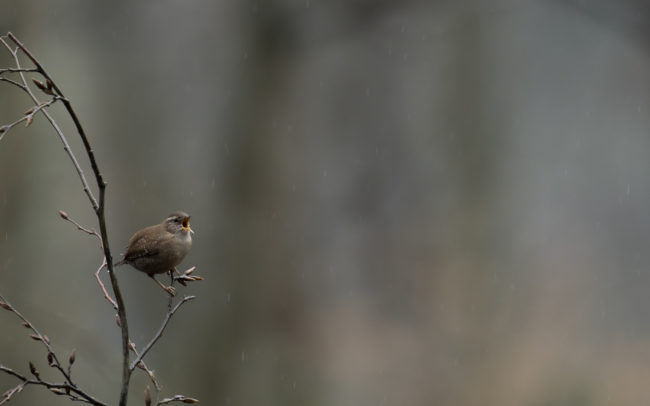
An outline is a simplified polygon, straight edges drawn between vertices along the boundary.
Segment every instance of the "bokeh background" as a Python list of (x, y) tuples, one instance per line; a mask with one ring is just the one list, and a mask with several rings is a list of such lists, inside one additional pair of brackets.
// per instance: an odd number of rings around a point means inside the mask
[[(117, 258), (134, 230), (159, 222), (173, 209), (190, 212), (196, 240), (182, 267), (196, 266), (205, 281), (179, 290), (199, 297), (181, 310), (147, 360), (164, 387), (161, 397), (180, 393), (199, 398), (205, 405), (617, 405), (650, 403), (650, 26), (650, 6), (643, 0), (452, 1), (382, 0), (170, 1), (4, 0), (0, 5), (0, 33), (13, 32), (36, 54), (74, 105), (87, 130), (108, 185), (107, 208), (110, 243)], [(114, 405), (120, 381), (120, 337), (111, 311), (92, 277), (102, 258), (96, 242), (57, 217), (61, 208), (86, 226), (96, 227), (92, 211), (58, 137), (40, 116), (29, 128), (18, 127), (0, 140), (0, 292), (46, 334), (64, 359), (73, 347), (78, 357), (73, 373), (81, 387)], [(125, 297), (133, 341), (142, 348), (158, 326), (168, 305), (164, 293), (143, 275), (125, 266), (117, 271)], [(26, 374), (31, 359), (47, 378), (57, 377), (46, 365), (46, 354), (9, 312), (0, 312), (0, 362)], [(0, 124), (16, 120), (31, 105), (25, 95), (0, 82)], [(11, 405), (70, 404), (41, 388), (30, 388), (12, 399)], [(88, 173), (90, 169), (68, 117), (59, 106), (51, 109)], [(146, 375), (135, 372), (129, 404), (142, 404)], [(0, 374), (0, 393), (16, 384), (15, 378)], [(12, 63), (4, 50), (0, 56), (2, 67)]]

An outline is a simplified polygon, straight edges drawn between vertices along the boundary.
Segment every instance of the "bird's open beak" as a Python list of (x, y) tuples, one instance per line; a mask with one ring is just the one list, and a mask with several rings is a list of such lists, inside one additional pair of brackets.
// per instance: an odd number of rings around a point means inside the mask
[(187, 217), (183, 219), (182, 224), (183, 229), (190, 232), (192, 234), (194, 234), (194, 231), (191, 229), (190, 224), (190, 217)]

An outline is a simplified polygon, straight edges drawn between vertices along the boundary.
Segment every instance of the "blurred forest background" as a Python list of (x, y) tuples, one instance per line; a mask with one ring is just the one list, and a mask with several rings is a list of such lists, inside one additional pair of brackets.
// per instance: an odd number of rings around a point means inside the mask
[[(601, 405), (650, 403), (650, 384), (650, 4), (640, 0), (453, 1), (383, 0), (170, 1), (4, 0), (0, 5), (0, 34), (11, 31), (33, 51), (72, 101), (89, 134), (108, 185), (107, 203), (110, 243), (117, 257), (135, 230), (159, 222), (175, 208), (191, 213), (195, 244), (181, 269), (195, 265), (205, 281), (179, 291), (199, 296), (182, 309), (148, 359), (168, 395), (179, 393), (199, 398), (205, 405)], [(92, 277), (102, 258), (96, 242), (57, 217), (60, 208), (87, 226), (97, 227), (93, 214), (55, 132), (38, 116), (30, 128), (17, 128), (0, 141), (0, 292), (48, 335), (61, 355), (77, 349), (76, 380), (105, 402), (116, 402), (120, 380), (120, 337), (110, 309)], [(159, 325), (166, 310), (166, 295), (142, 274), (126, 266), (118, 270), (134, 340), (141, 348)], [(0, 312), (0, 362), (27, 374), (30, 359), (49, 377), (44, 351), (9, 312)], [(16, 120), (31, 105), (23, 93), (0, 83), (0, 124)], [(30, 388), (12, 399), (11, 405), (71, 404), (41, 388)], [(52, 110), (80, 158), (85, 156), (68, 117), (58, 105)], [(135, 371), (130, 404), (141, 404), (146, 377)], [(0, 374), (0, 394), (18, 382)], [(0, 51), (0, 66), (12, 64), (7, 53)]]

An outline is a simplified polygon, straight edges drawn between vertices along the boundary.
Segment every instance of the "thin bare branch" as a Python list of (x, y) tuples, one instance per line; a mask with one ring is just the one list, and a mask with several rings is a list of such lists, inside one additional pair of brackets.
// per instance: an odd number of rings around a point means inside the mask
[[(77, 229), (90, 235), (97, 237), (99, 241), (100, 247), (103, 248), (103, 242), (100, 234), (96, 230), (87, 228), (83, 226), (79, 223), (73, 219), (64, 211), (60, 210), (58, 215), (63, 219), (70, 222), (77, 227)], [(95, 277), (105, 297), (116, 311), (118, 310), (118, 306), (115, 300), (111, 297), (106, 288), (99, 275), (102, 270), (107, 266), (107, 262), (104, 256), (102, 263), (95, 273)]]
[(54, 351), (47, 336), (40, 333), (32, 323), (27, 319), (7, 301), (7, 299), (0, 295), (0, 303), (2, 303), (2, 308), (11, 312), (17, 316), (22, 321), (24, 326), (33, 332), (30, 336), (33, 340), (40, 341), (45, 347), (48, 354), (48, 360), (51, 360), (50, 365), (58, 370), (64, 378), (65, 382), (61, 384), (54, 384), (42, 381), (38, 373), (30, 361), (30, 368), (37, 379), (31, 380), (7, 367), (0, 365), (0, 371), (10, 374), (23, 381), (24, 384), (38, 384), (46, 386), (50, 389), (54, 388), (65, 389), (77, 394), (82, 400), (95, 405), (105, 405), (101, 402), (79, 388), (72, 380), (69, 371), (68, 372), (63, 368)]
[(33, 334), (30, 335), (31, 338), (42, 343), (45, 347), (48, 353), (52, 353), (54, 366), (58, 369), (70, 384), (74, 385), (69, 376), (62, 367), (50, 343), (49, 338), (45, 335), (41, 334), (31, 322), (16, 309), (0, 294), (0, 301), (4, 304), (4, 308), (10, 311), (18, 317), (22, 321), (24, 326), (31, 330)]
[[(106, 266), (106, 258), (104, 258), (102, 263), (95, 273), (95, 277), (107, 301), (109, 301), (114, 309), (114, 310), (118, 311), (118, 305), (115, 301), (109, 294), (107, 291), (105, 286), (101, 280), (99, 274)], [(120, 320), (119, 324), (121, 328), (121, 319), (118, 314), (118, 317)]]
[[(152, 370), (141, 360), (137, 365), (138, 368), (142, 370), (148, 375), (156, 390), (158, 392), (162, 389), (158, 382), (155, 375), (154, 371)], [(130, 347), (131, 350), (135, 355), (137, 357), (139, 356), (138, 352), (134, 343), (132, 341)]]
[(195, 299), (195, 296), (186, 296), (178, 302), (175, 306), (168, 311), (160, 327), (150, 342), (146, 345), (141, 354), (137, 356), (131, 364), (129, 368), (131, 372), (136, 368), (138, 363), (143, 359), (148, 352), (156, 342), (162, 335), (165, 329), (175, 312), (185, 303), (190, 300)]
[(10, 83), (15, 86), (19, 87), (21, 90), (26, 91), (27, 91), (27, 88), (23, 85), (11, 79), (4, 77), (0, 77), (0, 81), (2, 81)]
[[(85, 191), (90, 201), (98, 219), (105, 260), (118, 309), (118, 315), (121, 320), (120, 326), (121, 330), (123, 363), (122, 368), (122, 381), (119, 404), (121, 406), (126, 406), (131, 371), (129, 367), (129, 336), (125, 305), (114, 270), (112, 257), (109, 245), (104, 206), (106, 185), (85, 131), (70, 101), (66, 99), (63, 93), (40, 63), (32, 54), (10, 31), (7, 36), (32, 62), (38, 71), (47, 81), (48, 87), (52, 92), (61, 96), (64, 105), (75, 126), (77, 132), (81, 139), (92, 168), (99, 191), (99, 200), (95, 199), (90, 189), (83, 173), (63, 134), (45, 110), (44, 112), (59, 135), (69, 156), (76, 168)], [(14, 56), (17, 68), (21, 68), (16, 49)], [(23, 72), (19, 72), (23, 82), (27, 86)], [(36, 101), (32, 91), (28, 89), (31, 97)]]
[(26, 122), (26, 126), (30, 125), (33, 119), (35, 114), (47, 107), (48, 107), (60, 99), (57, 95), (49, 101), (40, 104), (30, 109), (31, 112), (25, 115), (19, 119), (9, 124), (0, 127), (0, 140), (14, 127), (22, 122)]
[[(97, 201), (92, 192), (85, 177), (84, 173), (79, 164), (76, 157), (72, 151), (66, 138), (62, 131), (47, 110), (43, 110), (43, 113), (58, 135), (64, 146), (64, 149), (72, 161), (75, 168), (82, 183), (84, 191), (88, 197), (94, 209), (96, 210), (98, 206)], [(41, 104), (38, 100), (27, 84), (27, 81), (23, 72), (19, 72), (24, 89), (36, 105)], [(18, 49), (12, 50), (11, 46), (2, 38), (0, 36), (0, 40), (11, 53), (14, 59), (17, 69), (21, 68), (20, 60), (18, 56)], [(8, 36), (27, 55), (32, 55), (27, 51), (26, 53), (24, 47), (10, 32)], [(49, 76), (45, 75), (39, 63), (36, 68), (40, 74), (50, 79)], [(57, 92), (62, 100), (64, 100), (63, 96), (57, 89)]]
[(199, 403), (199, 400), (194, 398), (188, 397), (181, 395), (175, 395), (174, 397), (170, 398), (166, 398), (161, 400), (157, 402), (157, 405), (161, 405), (166, 404), (173, 402), (179, 402), (189, 404)]
[(0, 371), (4, 372), (17, 378), (23, 381), (27, 380), (28, 379), (24, 376), (5, 366), (1, 364), (0, 365)]
[(22, 72), (38, 72), (38, 69), (34, 68), (2, 68), (4, 69), (0, 69), (0, 75), (7, 72), (13, 73)]
[[(33, 121), (35, 114), (42, 112), (59, 137), (69, 158), (74, 166), (83, 188), (96, 214), (99, 225), (99, 231), (85, 227), (71, 218), (63, 211), (58, 212), (61, 217), (76, 226), (78, 230), (97, 237), (104, 255), (102, 263), (95, 273), (95, 277), (105, 297), (117, 312), (116, 321), (121, 330), (123, 367), (119, 401), (119, 406), (126, 406), (131, 374), (136, 367), (142, 369), (147, 373), (158, 392), (160, 388), (152, 370), (147, 367), (143, 360), (147, 353), (160, 338), (176, 311), (186, 302), (196, 297), (186, 296), (173, 306), (173, 299), (170, 297), (167, 313), (158, 330), (139, 355), (134, 344), (129, 340), (129, 336), (125, 305), (114, 270), (113, 260), (109, 246), (105, 214), (105, 199), (106, 185), (86, 133), (71, 103), (34, 56), (11, 32), (5, 37), (0, 37), (0, 41), (13, 57), (16, 66), (0, 69), (0, 81), (6, 82), (26, 92), (34, 103), (34, 107), (26, 112), (25, 116), (14, 122), (0, 127), (0, 139), (15, 126), (24, 122), (28, 125)], [(33, 363), (29, 363), (31, 373), (36, 379), (29, 379), (21, 374), (0, 365), (0, 370), (19, 379), (21, 383), (3, 394), (0, 400), (0, 405), (9, 401), (13, 395), (22, 391), (24, 387), (31, 384), (45, 386), (55, 394), (64, 395), (73, 400), (101, 406), (106, 405), (85, 393), (74, 384), (71, 377), (71, 368), (75, 358), (74, 349), (70, 356), (66, 371), (54, 352), (47, 336), (42, 334), (23, 316), (0, 295), (0, 307), (12, 312), (23, 321), (23, 325), (32, 331), (31, 338), (42, 342), (47, 351), (48, 365), (57, 369), (66, 381), (62, 383), (54, 383), (41, 380), (40, 374)], [(96, 181), (99, 196), (96, 198), (87, 181), (84, 173), (65, 136), (46, 108), (60, 100), (74, 124), (82, 142)], [(36, 73), (43, 78), (32, 78), (33, 84), (52, 99), (44, 103), (40, 102), (29, 85), (26, 77), (26, 73)], [(184, 285), (188, 282), (202, 280), (200, 276), (191, 276), (194, 267), (175, 278), (171, 273), (172, 283), (177, 280)], [(156, 404), (164, 404), (172, 402), (195, 403), (199, 400), (181, 395), (176, 396), (158, 401), (156, 395)], [(114, 300), (107, 290), (99, 275), (105, 267), (108, 271), (113, 291)], [(35, 67), (31, 68), (21, 66), (21, 56), (26, 56)], [(135, 361), (129, 363), (130, 351), (135, 353)], [(16, 73), (20, 81), (8, 77)], [(7, 38), (17, 46), (10, 46)]]
[(3, 394), (4, 399), (0, 400), (0, 405), (9, 401), (14, 394), (21, 392), (24, 387), (28, 385), (38, 385), (46, 387), (56, 394), (68, 396), (71, 400), (80, 401), (97, 406), (107, 406), (106, 404), (87, 394), (75, 386), (69, 383), (55, 383), (43, 380), (40, 378), (34, 379), (30, 379), (8, 367), (0, 365), (0, 371), (15, 377), (21, 381), (21, 383)]
[[(29, 321), (16, 309), (0, 294), (0, 301), (5, 305), (3, 307), (15, 314), (22, 322), (23, 320), (23, 325), (29, 329), (34, 333), (30, 336), (36, 340), (42, 342), (48, 352), (53, 354), (55, 363), (57, 365), (61, 365), (55, 355), (49, 340), (45, 338), (46, 336), (41, 334), (31, 322)], [(66, 375), (64, 370), (60, 369), (64, 376)]]
[(91, 229), (84, 227), (79, 223), (73, 219), (65, 212), (61, 210), (59, 210), (59, 216), (63, 219), (70, 222), (77, 227), (77, 229), (86, 233), (93, 236), (97, 237), (99, 241), (101, 249), (102, 247), (103, 249), (103, 242), (101, 236), (95, 229)]

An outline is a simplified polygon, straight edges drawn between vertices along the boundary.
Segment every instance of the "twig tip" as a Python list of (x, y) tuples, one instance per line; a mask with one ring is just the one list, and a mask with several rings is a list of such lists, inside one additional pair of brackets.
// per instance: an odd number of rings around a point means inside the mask
[(74, 364), (74, 363), (76, 359), (76, 349), (73, 349), (69, 357), (69, 363), (70, 365)]
[(145, 401), (145, 405), (148, 406), (150, 406), (152, 401), (150, 387), (147, 385), (144, 392)]

